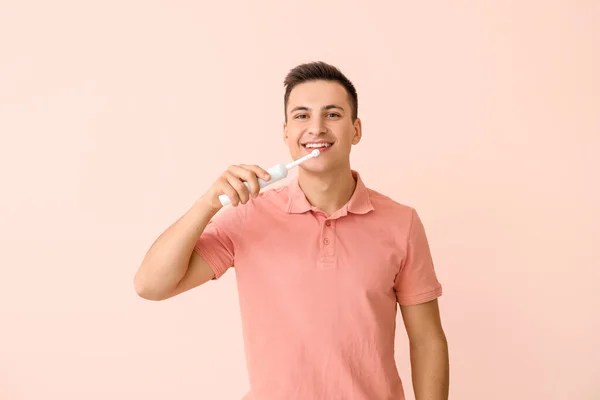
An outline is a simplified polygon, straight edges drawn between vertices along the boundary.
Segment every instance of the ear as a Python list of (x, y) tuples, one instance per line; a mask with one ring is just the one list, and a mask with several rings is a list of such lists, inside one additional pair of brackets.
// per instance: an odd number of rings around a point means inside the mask
[(287, 123), (285, 122), (284, 121), (282, 130), (283, 134), (283, 137), (284, 143), (287, 143), (288, 135), (287, 127)]
[(362, 137), (362, 123), (360, 119), (358, 117), (354, 123), (354, 134), (352, 138), (352, 144), (355, 145), (359, 143)]

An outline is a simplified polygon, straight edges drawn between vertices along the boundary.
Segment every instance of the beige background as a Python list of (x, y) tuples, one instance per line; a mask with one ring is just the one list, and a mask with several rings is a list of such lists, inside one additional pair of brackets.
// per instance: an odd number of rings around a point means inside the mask
[[(600, 257), (598, 249), (600, 234), (600, 3), (596, 1), (379, 2), (317, 1), (152, 2), (114, 1), (1, 1), (0, 6), (0, 170), (2, 194), (0, 212), (0, 400), (59, 399), (239, 399), (247, 388), (234, 273), (228, 273), (222, 280), (162, 303), (147, 302), (135, 296), (132, 279), (139, 262), (157, 235), (184, 212), (222, 170), (232, 163), (257, 163), (265, 167), (289, 159), (281, 138), (283, 79), (289, 69), (304, 61), (325, 60), (338, 66), (357, 84), (365, 137), (353, 153), (353, 164), (370, 186), (418, 209), (426, 226), (445, 293), (440, 301), (451, 354), (451, 400), (600, 399)], [(397, 359), (409, 399), (413, 399), (405, 332), (398, 331)]]

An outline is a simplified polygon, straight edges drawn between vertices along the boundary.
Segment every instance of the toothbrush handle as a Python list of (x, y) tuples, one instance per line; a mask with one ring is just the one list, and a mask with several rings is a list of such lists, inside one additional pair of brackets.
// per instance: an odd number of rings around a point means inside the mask
[[(267, 181), (259, 178), (258, 179), (260, 190), (267, 186), (271, 184), (287, 177), (288, 170), (284, 164), (277, 164), (266, 171), (270, 174), (271, 179)], [(231, 202), (228, 196), (224, 194), (218, 196), (220, 202), (224, 206), (231, 204)], [(249, 185), (247, 182), (243, 182), (245, 186), (249, 189)]]

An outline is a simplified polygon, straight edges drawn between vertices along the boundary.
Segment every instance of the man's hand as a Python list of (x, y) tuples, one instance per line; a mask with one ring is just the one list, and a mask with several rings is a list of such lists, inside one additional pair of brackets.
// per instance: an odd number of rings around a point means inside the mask
[(400, 307), (410, 344), (410, 352), (413, 386), (416, 400), (447, 400), (449, 395), (449, 358), (447, 341), (441, 323), (438, 303), (437, 299), (423, 304)]
[[(218, 198), (219, 195), (224, 194), (228, 196), (231, 201), (231, 205), (235, 207), (240, 204), (244, 204), (248, 202), (251, 196), (256, 198), (260, 189), (258, 178), (268, 181), (270, 178), (269, 174), (261, 167), (254, 165), (243, 165), (229, 167), (213, 184), (209, 190), (199, 199), (206, 202), (215, 210), (219, 210), (222, 206)], [(248, 182), (249, 188), (243, 183)]]

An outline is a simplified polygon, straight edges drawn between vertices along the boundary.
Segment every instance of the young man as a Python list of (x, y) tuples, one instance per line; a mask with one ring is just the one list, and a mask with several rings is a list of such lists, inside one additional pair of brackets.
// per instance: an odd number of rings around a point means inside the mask
[[(300, 165), (297, 177), (284, 186), (259, 193), (257, 177), (268, 180), (265, 170), (257, 166), (239, 165), (228, 168), (190, 210), (164, 232), (150, 248), (134, 280), (139, 296), (153, 300), (166, 299), (220, 277), (231, 267), (235, 267), (242, 316), (250, 389), (246, 400), (403, 400), (405, 393), (393, 359), (397, 309), (399, 305), (410, 343), (412, 382), (417, 400), (444, 400), (448, 398), (449, 367), (447, 341), (441, 325), (437, 299), (441, 294), (441, 286), (436, 277), (424, 228), (416, 211), (366, 187), (359, 174), (350, 167), (350, 148), (359, 143), (362, 133), (356, 91), (352, 84), (336, 67), (320, 62), (301, 65), (291, 70), (285, 80), (283, 137), (293, 158), (298, 159), (318, 147), (322, 154)], [(222, 210), (218, 197), (225, 193), (233, 204)]]

